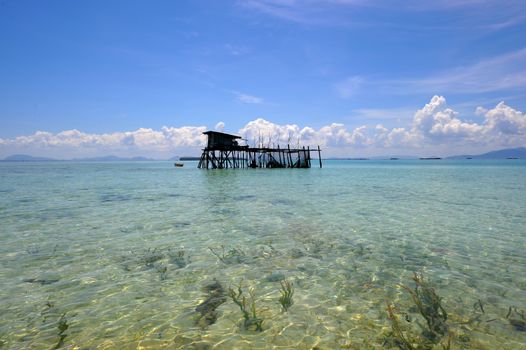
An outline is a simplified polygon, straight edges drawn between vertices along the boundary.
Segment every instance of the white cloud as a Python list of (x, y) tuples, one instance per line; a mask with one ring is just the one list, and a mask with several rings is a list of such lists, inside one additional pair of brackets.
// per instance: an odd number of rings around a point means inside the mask
[[(294, 124), (287, 124), (283, 125), (275, 124), (262, 118), (258, 118), (255, 120), (251, 121), (238, 131), (241, 136), (248, 141), (247, 142), (252, 145), (265, 144), (280, 144), (295, 143), (302, 134), (302, 131), (298, 125)], [(311, 128), (307, 128), (305, 132), (307, 136)]]
[(235, 95), (237, 100), (243, 103), (250, 104), (261, 104), (264, 102), (263, 98), (238, 92), (235, 91), (231, 92)]
[(526, 146), (526, 117), (523, 113), (512, 108), (501, 102), (495, 108), (488, 110), (478, 109), (479, 113), (484, 113), (484, 121), (480, 123), (469, 122), (461, 119), (460, 114), (448, 106), (445, 98), (441, 96), (434, 96), (426, 105), (415, 113), (410, 126), (406, 128), (402, 127), (387, 128), (381, 124), (373, 126), (364, 125), (351, 129), (340, 123), (332, 123), (317, 130), (311, 127), (301, 127), (295, 124), (278, 125), (261, 118), (251, 121), (238, 132), (254, 144), (260, 143), (267, 144), (299, 144), (321, 145), (337, 153), (368, 149), (374, 149), (385, 154), (386, 149), (431, 149), (436, 148), (445, 149), (449, 153), (459, 152), (463, 149), (477, 148), (482, 150), (511, 146)]
[(219, 131), (224, 131), (225, 125), (225, 123), (221, 121), (219, 122), (215, 125), (215, 126), (214, 130)]
[(484, 129), (484, 136), (493, 144), (498, 144), (504, 146), (526, 146), (526, 115), (508, 106), (501, 102), (495, 108), (488, 111), (485, 116)]
[[(387, 154), (398, 152), (417, 154), (427, 152), (436, 154), (438, 149), (444, 155), (473, 151), (483, 151), (505, 147), (513, 147), (526, 146), (526, 115), (502, 102), (491, 109), (477, 109), (478, 113), (483, 115), (483, 120), (479, 123), (464, 121), (460, 114), (448, 106), (445, 97), (435, 95), (429, 102), (415, 113), (409, 126), (388, 128), (381, 124), (361, 126), (350, 128), (340, 123), (332, 123), (318, 128), (293, 124), (276, 124), (262, 118), (258, 118), (249, 122), (237, 132), (252, 145), (289, 145), (322, 146), (325, 156), (337, 156)], [(176, 155), (198, 155), (207, 138), (201, 133), (208, 129), (204, 126), (185, 126), (183, 127), (164, 127), (159, 130), (141, 128), (137, 130), (102, 134), (90, 134), (75, 130), (70, 130), (54, 133), (39, 131), (31, 135), (18, 137), (11, 139), (0, 139), (0, 155), (4, 156), (19, 153), (60, 158), (67, 158), (114, 154), (121, 156), (130, 156), (143, 155), (151, 157), (166, 158)], [(222, 121), (215, 125), (215, 130), (223, 130), (225, 125)]]
[(489, 110), (477, 109), (477, 113), (484, 113), (484, 121), (480, 123), (467, 122), (460, 119), (459, 114), (447, 106), (445, 97), (435, 95), (432, 100), (415, 114), (412, 127), (409, 132), (412, 137), (420, 139), (422, 143), (441, 144), (449, 144), (452, 148), (456, 145), (475, 145), (495, 147), (506, 146), (526, 146), (526, 117), (523, 113), (508, 106), (501, 102), (494, 108)]
[(502, 54), (498, 56), (476, 62), (468, 66), (463, 67), (459, 67), (420, 79), (386, 82), (380, 83), (380, 85), (385, 84), (390, 89), (401, 92), (408, 91), (418, 91), (422, 92), (443, 91), (463, 93), (480, 93), (494, 91), (523, 88), (526, 84), (526, 47), (522, 49)]
[(467, 137), (482, 130), (482, 126), (475, 123), (462, 122), (458, 117), (458, 113), (447, 107), (445, 98), (441, 96), (434, 96), (431, 101), (427, 104), (422, 109), (417, 111), (413, 120), (413, 132), (418, 133), (428, 139), (435, 140), (435, 139), (442, 140), (445, 138), (450, 138)]
[[(393, 26), (393, 21), (386, 21), (384, 14), (389, 14), (389, 18), (401, 13), (416, 15), (423, 13), (438, 13), (451, 12), (464, 14), (444, 25), (438, 26), (434, 23), (421, 23), (419, 28), (424, 29), (428, 28), (449, 30), (453, 27), (460, 28), (482, 30), (497, 30), (523, 23), (526, 19), (522, 14), (524, 5), (523, 0), (439, 0), (435, 1), (411, 0), (388, 1), (382, 0), (310, 0), (306, 1), (292, 0), (241, 0), (237, 2), (246, 9), (254, 11), (283, 20), (304, 25), (347, 26)], [(399, 27), (410, 27), (414, 24), (407, 21), (398, 24)], [(363, 19), (363, 9), (370, 10), (367, 19)]]
[(446, 91), (450, 93), (477, 94), (499, 91), (522, 91), (526, 85), (526, 47), (514, 51), (483, 59), (449, 69), (435, 71), (434, 73), (412, 78), (396, 79), (376, 79), (372, 77), (365, 77), (353, 76), (335, 84), (338, 95), (343, 98), (350, 98), (361, 89), (373, 90), (383, 94), (408, 95), (423, 94), (433, 94), (439, 91)]
[(486, 114), (488, 110), (485, 108), (481, 106), (478, 106), (475, 111), (475, 114), (478, 116), (484, 115)]
[(206, 130), (206, 127), (183, 126), (178, 128), (170, 127), (163, 127), (160, 131), (147, 128), (141, 128), (134, 131), (130, 131), (101, 134), (94, 134), (84, 133), (77, 130), (67, 130), (55, 134), (43, 131), (37, 131), (33, 135), (21, 136), (11, 139), (0, 139), (0, 153), (4, 155), (16, 153), (25, 153), (63, 158), (91, 156), (114, 154), (119, 156), (146, 155), (156, 157), (172, 157), (177, 150), (193, 152), (204, 145), (206, 138), (202, 133)]

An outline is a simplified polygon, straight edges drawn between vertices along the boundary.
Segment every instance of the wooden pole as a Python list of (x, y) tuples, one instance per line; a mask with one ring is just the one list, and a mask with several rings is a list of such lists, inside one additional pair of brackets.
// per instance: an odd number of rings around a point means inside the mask
[(322, 168), (322, 164), (321, 153), (320, 147), (318, 144), (318, 150), (319, 162), (320, 168)]
[(198, 164), (198, 168), (201, 168), (202, 166), (202, 164), (205, 153), (203, 152), (200, 158), (200, 160)]

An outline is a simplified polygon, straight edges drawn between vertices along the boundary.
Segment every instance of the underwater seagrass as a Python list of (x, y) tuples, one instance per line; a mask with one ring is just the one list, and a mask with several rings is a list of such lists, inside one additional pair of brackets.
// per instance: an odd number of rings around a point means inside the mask
[(285, 280), (284, 281), (280, 281), (281, 286), (281, 290), (280, 291), (281, 295), (279, 299), (279, 302), (282, 307), (283, 311), (288, 311), (288, 309), (292, 306), (293, 302), (294, 287), (292, 282)]
[(249, 296), (250, 300), (243, 294), (242, 285), (241, 281), (237, 288), (237, 292), (234, 288), (229, 288), (229, 295), (234, 302), (240, 309), (243, 315), (244, 321), (243, 325), (246, 330), (254, 329), (254, 330), (259, 332), (263, 331), (262, 324), (264, 320), (257, 315), (257, 311), (255, 303), (255, 291), (253, 287), (249, 288)]
[(175, 264), (179, 270), (180, 269), (186, 267), (189, 263), (190, 262), (187, 256), (184, 255), (186, 254), (185, 250), (180, 249), (175, 251), (170, 250), (168, 251), (168, 255), (170, 258), (171, 262)]
[(68, 335), (63, 333), (69, 328), (69, 325), (67, 321), (66, 314), (63, 314), (59, 320), (58, 323), (57, 327), (59, 331), (58, 336), (59, 336), (59, 340), (54, 349), (58, 349), (63, 346), (64, 340), (67, 336)]
[(447, 333), (448, 327), (446, 323), (448, 316), (442, 305), (442, 298), (437, 295), (433, 287), (430, 286), (425, 280), (422, 274), (418, 274), (415, 272), (412, 278), (415, 283), (415, 288), (413, 289), (404, 285), (400, 286), (409, 292), (420, 313), (426, 321), (428, 328), (429, 334), (428, 336), (430, 339), (439, 338)]
[(148, 268), (152, 268), (154, 267), (154, 263), (164, 258), (164, 254), (157, 250), (157, 248), (152, 249), (148, 248), (142, 255), (139, 260), (141, 264)]
[[(448, 326), (446, 323), (448, 317), (446, 312), (441, 303), (442, 298), (437, 295), (434, 289), (424, 278), (422, 274), (414, 273), (412, 279), (415, 283), (415, 287), (411, 288), (404, 285), (399, 285), (409, 293), (419, 313), (426, 321), (426, 328), (422, 332), (420, 336), (413, 334), (411, 330), (401, 324), (397, 313), (400, 313), (392, 303), (387, 302), (387, 309), (388, 317), (391, 323), (391, 331), (389, 335), (386, 339), (384, 345), (395, 346), (402, 350), (428, 350), (440, 345), (442, 349), (450, 349), (451, 345), (451, 334), (448, 333)], [(401, 313), (406, 315), (406, 320), (410, 321), (409, 317), (407, 313)], [(442, 339), (447, 333), (448, 335), (446, 340)]]
[(232, 264), (244, 263), (247, 259), (246, 254), (243, 250), (236, 248), (231, 248), (227, 251), (225, 250), (225, 246), (221, 244), (221, 252), (217, 252), (211, 247), (208, 248), (212, 253), (214, 255), (222, 262), (227, 265)]

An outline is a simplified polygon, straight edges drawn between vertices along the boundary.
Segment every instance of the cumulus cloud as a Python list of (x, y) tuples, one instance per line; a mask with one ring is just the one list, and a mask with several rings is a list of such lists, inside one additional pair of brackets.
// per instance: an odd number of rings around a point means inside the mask
[(473, 123), (463, 122), (458, 118), (459, 114), (453, 110), (447, 107), (445, 98), (441, 96), (434, 96), (431, 101), (415, 114), (413, 122), (413, 133), (417, 133), (425, 138), (432, 140), (437, 140), (441, 141), (445, 139), (465, 138), (480, 132), (484, 126)]
[(481, 116), (482, 114), (482, 116), (486, 114), (488, 110), (485, 108), (481, 106), (478, 106), (475, 111), (475, 113), (477, 116)]
[(440, 143), (449, 142), (453, 142), (459, 144), (473, 144), (485, 146), (507, 146), (511, 145), (522, 146), (526, 144), (526, 117), (523, 113), (512, 108), (501, 102), (494, 109), (486, 110), (481, 107), (477, 108), (475, 112), (484, 115), (484, 121), (480, 124), (463, 121), (459, 118), (459, 114), (447, 106), (445, 97), (439, 96), (434, 96), (431, 101), (415, 114), (411, 133), (423, 139), (424, 142)]
[[(323, 147), (325, 156), (344, 155), (368, 155), (393, 153), (402, 150), (412, 154), (427, 150), (431, 152), (438, 150), (447, 154), (463, 152), (470, 149), (479, 150), (487, 150), (502, 147), (512, 147), (526, 146), (526, 115), (502, 102), (491, 109), (479, 108), (474, 112), (483, 116), (483, 122), (477, 123), (463, 120), (459, 113), (447, 105), (446, 99), (442, 96), (434, 96), (431, 100), (415, 113), (411, 123), (405, 127), (388, 128), (381, 124), (371, 125), (362, 125), (352, 128), (340, 123), (333, 123), (317, 128), (292, 124), (277, 124), (259, 117), (249, 122), (236, 132), (250, 145), (293, 146), (299, 145), (312, 146), (319, 145)], [(187, 154), (198, 155), (207, 138), (202, 133), (208, 129), (204, 126), (185, 126), (183, 127), (164, 127), (158, 130), (143, 127), (138, 130), (103, 134), (90, 134), (75, 130), (70, 130), (54, 133), (39, 131), (31, 135), (7, 139), (0, 139), (0, 155), (6, 156), (15, 153), (24, 153), (43, 156), (53, 156), (61, 158), (112, 154), (124, 156), (140, 155), (161, 158)], [(225, 122), (218, 122), (214, 128), (219, 131), (224, 130)]]
[(449, 149), (449, 153), (459, 152), (459, 148), (477, 147), (481, 149), (514, 146), (526, 146), (526, 116), (521, 112), (516, 110), (502, 102), (492, 109), (477, 108), (476, 113), (484, 115), (484, 120), (481, 124), (463, 120), (458, 112), (448, 106), (446, 99), (442, 96), (434, 96), (431, 100), (414, 114), (411, 124), (407, 127), (397, 127), (390, 129), (380, 124), (374, 126), (364, 125), (351, 129), (340, 123), (332, 123), (317, 129), (307, 126), (301, 127), (296, 124), (276, 124), (261, 118), (251, 121), (238, 132), (253, 144), (295, 144), (320, 145), (335, 151), (350, 151), (367, 148), (380, 150), (393, 149), (420, 149), (437, 147)]
[(62, 131), (56, 134), (44, 131), (38, 131), (31, 135), (17, 137), (13, 139), (0, 139), (0, 150), (1, 154), (26, 152), (31, 154), (53, 156), (63, 158), (113, 154), (124, 156), (141, 154), (160, 157), (173, 156), (173, 152), (178, 149), (189, 151), (203, 146), (207, 137), (201, 133), (207, 129), (203, 126), (186, 126), (178, 128), (170, 127), (162, 127), (160, 131), (147, 128), (141, 128), (134, 131), (130, 131), (101, 134), (90, 134), (75, 130)]

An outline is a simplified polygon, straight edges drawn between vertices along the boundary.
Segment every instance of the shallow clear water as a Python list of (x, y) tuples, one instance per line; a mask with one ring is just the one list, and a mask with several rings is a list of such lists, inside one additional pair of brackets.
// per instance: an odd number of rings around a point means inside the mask
[[(386, 302), (395, 304), (405, 329), (418, 336), (425, 323), (412, 304), (411, 296), (399, 284), (413, 287), (412, 272), (421, 272), (434, 287), (449, 315), (447, 322), (452, 335), (452, 349), (522, 349), (526, 343), (526, 333), (521, 326), (526, 310), (526, 162), (518, 160), (498, 161), (326, 161), (323, 169), (276, 169), (198, 170), (195, 163), (187, 162), (184, 168), (175, 168), (171, 162), (89, 163), (0, 163), (0, 347), (11, 349), (87, 348), (264, 349), (272, 348), (325, 349), (389, 349), (388, 335), (392, 328), (386, 312)], [(211, 294), (202, 288), (217, 280), (225, 290), (242, 282), (245, 291), (253, 286), (257, 306), (263, 321), (263, 333), (244, 329), (241, 311), (229, 298), (217, 307), (215, 322), (207, 326), (195, 308)], [(294, 282), (294, 305), (283, 313), (278, 302), (281, 278)]]

